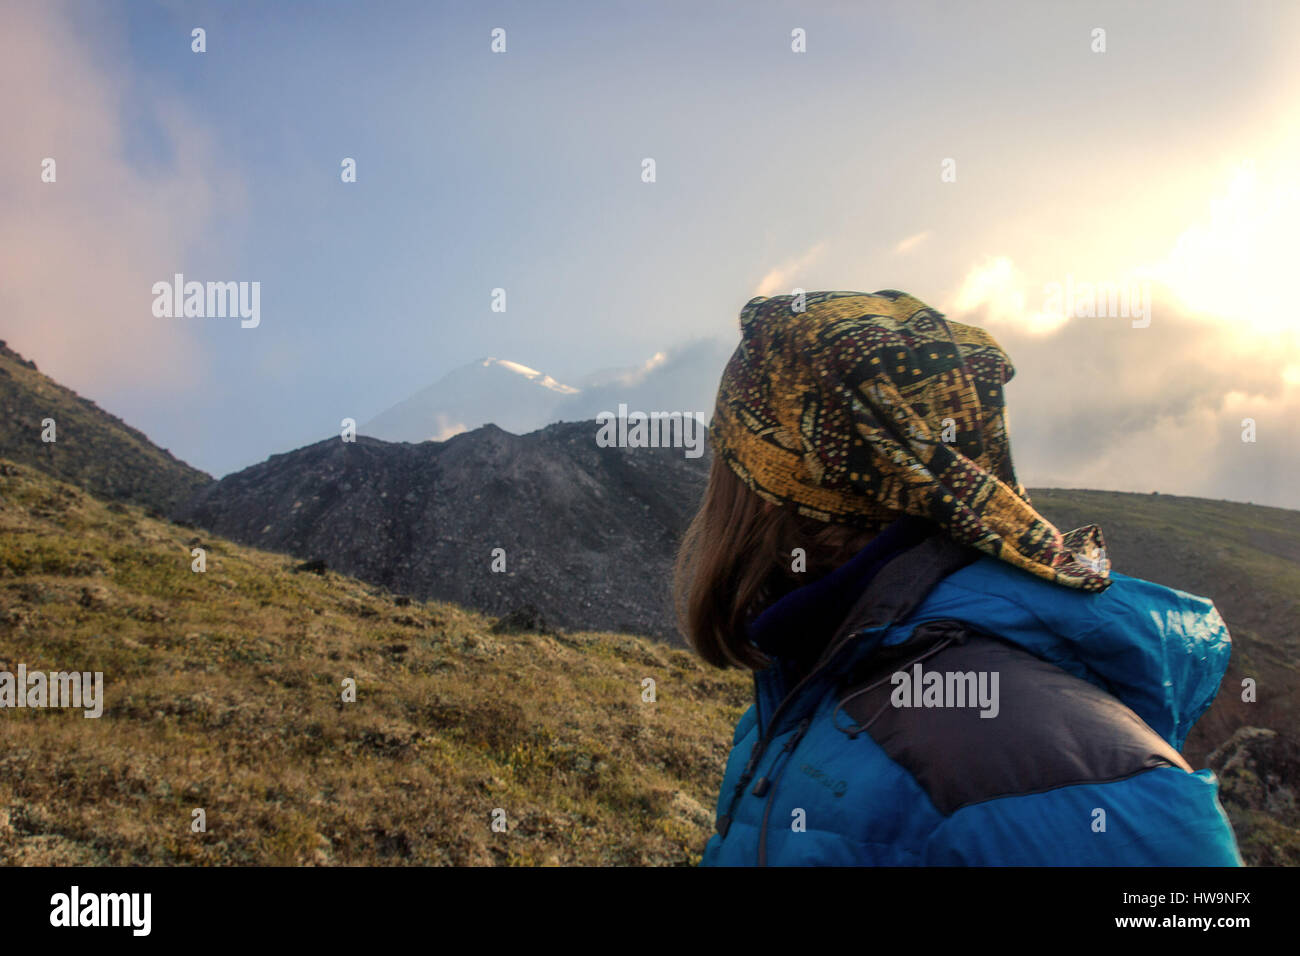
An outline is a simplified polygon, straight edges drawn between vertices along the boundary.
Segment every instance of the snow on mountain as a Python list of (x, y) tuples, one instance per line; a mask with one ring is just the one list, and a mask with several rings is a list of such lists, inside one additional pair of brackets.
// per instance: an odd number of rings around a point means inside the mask
[(639, 367), (602, 369), (584, 377), (577, 387), (564, 384), (533, 368), (510, 360), (489, 357), (454, 370), (438, 381), (360, 426), (359, 433), (389, 441), (417, 442), (443, 439), (490, 423), (515, 434), (526, 434), (558, 421), (594, 420), (601, 411), (615, 412), (621, 402), (633, 410), (704, 412), (706, 419), (711, 414), (718, 378), (732, 349), (717, 340), (701, 340), (676, 349), (658, 352)]
[(579, 391), (527, 366), (512, 361), (488, 357), (452, 371), (438, 381), (366, 422), (358, 430), (362, 434), (390, 441), (416, 442), (438, 440), (491, 423), (507, 431), (522, 434), (559, 419), (551, 418), (550, 409)]

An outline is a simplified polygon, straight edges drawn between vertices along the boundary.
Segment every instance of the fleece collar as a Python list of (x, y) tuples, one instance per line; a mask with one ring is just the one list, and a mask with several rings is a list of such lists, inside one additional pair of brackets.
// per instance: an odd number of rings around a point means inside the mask
[(778, 702), (811, 666), (878, 572), (899, 554), (935, 533), (937, 527), (928, 520), (913, 516), (903, 516), (888, 525), (850, 560), (825, 576), (785, 595), (762, 612), (749, 626), (750, 641), (772, 660), (772, 666), (755, 674), (760, 695)]

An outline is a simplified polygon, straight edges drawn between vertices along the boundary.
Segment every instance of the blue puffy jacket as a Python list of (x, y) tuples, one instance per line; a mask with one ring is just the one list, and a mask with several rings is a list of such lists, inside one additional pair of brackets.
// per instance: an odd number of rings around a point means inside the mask
[(916, 518), (896, 522), (844, 567), (778, 601), (754, 623), (750, 636), (775, 662), (755, 675), (755, 702), (738, 723), (718, 802), (717, 833), (707, 842), (703, 865), (1242, 865), (1233, 833), (1217, 798), (1217, 780), (1210, 770), (1193, 772), (1178, 752), (1192, 726), (1211, 703), (1227, 665), (1231, 637), (1210, 600), (1117, 573), (1101, 594), (1070, 590), (953, 543)]

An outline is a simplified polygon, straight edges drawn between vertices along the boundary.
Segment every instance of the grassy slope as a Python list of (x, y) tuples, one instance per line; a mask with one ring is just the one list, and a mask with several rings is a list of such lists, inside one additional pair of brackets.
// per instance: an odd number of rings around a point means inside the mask
[[(190, 531), (120, 504), (106, 504), (24, 466), (0, 462), (0, 668), (103, 670), (107, 704), (101, 720), (86, 720), (79, 711), (4, 710), (0, 771), (0, 863), (234, 863), (674, 864), (695, 862), (712, 827), (712, 804), (735, 720), (749, 700), (748, 679), (707, 669), (685, 651), (619, 635), (492, 635), (485, 617), (435, 602), (406, 604), (349, 578), (292, 573), (285, 557), (209, 539), (207, 572), (190, 571)], [(357, 679), (358, 702), (344, 705), (339, 694), (344, 677)], [(206, 809), (208, 832), (190, 833), (191, 810)], [(645, 676), (657, 681), (657, 703), (640, 701)], [(506, 810), (509, 833), (491, 831), (493, 809)]]
[[(127, 501), (170, 513), (197, 490), (213, 480), (211, 476), (188, 465), (151, 443), (145, 435), (81, 396), (53, 381), (0, 342), (0, 457), (32, 465), (104, 498)], [(42, 420), (55, 419), (57, 442), (42, 442)]]

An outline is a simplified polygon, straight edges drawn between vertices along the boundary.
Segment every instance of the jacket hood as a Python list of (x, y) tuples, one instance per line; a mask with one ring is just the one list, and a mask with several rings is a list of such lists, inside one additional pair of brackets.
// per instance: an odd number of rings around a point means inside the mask
[(1016, 645), (1078, 677), (1091, 681), (1117, 697), (1174, 747), (1181, 750), (1188, 732), (1211, 704), (1227, 667), (1231, 646), (1230, 634), (1212, 600), (1112, 571), (1110, 587), (1098, 594), (1061, 587), (986, 556), (942, 579), (908, 619), (889, 628), (882, 637), (885, 645), (904, 643), (918, 624), (939, 619), (957, 620)]

